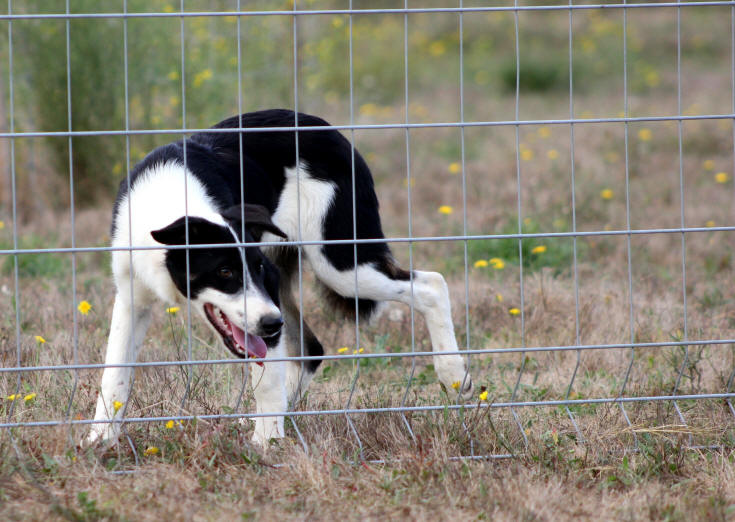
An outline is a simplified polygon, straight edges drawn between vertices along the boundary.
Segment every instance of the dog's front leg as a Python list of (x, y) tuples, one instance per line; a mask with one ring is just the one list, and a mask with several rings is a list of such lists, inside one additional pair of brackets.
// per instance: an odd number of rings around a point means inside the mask
[[(286, 379), (286, 363), (282, 361), (266, 361), (262, 366), (250, 363), (251, 373), (251, 381), (256, 401), (256, 412), (260, 414), (286, 412), (287, 408)], [(252, 438), (253, 442), (265, 447), (270, 439), (284, 437), (284, 415), (279, 415), (255, 417), (255, 428)], [(282, 333), (276, 347), (268, 349), (267, 358), (282, 358), (286, 356), (285, 341), (285, 335)]]
[[(110, 365), (132, 363), (136, 361), (138, 347), (142, 342), (149, 325), (151, 316), (149, 307), (142, 298), (135, 301), (135, 310), (130, 300), (130, 292), (118, 291), (115, 300), (106, 355), (105, 364)], [(104, 368), (101, 384), (101, 390), (97, 403), (95, 420), (113, 421), (91, 425), (91, 430), (86, 439), (87, 444), (103, 442), (116, 443), (120, 433), (123, 411), (129, 397), (131, 378), (134, 372), (134, 367), (113, 367)]]

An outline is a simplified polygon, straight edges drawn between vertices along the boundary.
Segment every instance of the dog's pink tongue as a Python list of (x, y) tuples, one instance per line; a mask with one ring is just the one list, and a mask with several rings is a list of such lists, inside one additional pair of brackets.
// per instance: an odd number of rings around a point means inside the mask
[(266, 345), (264, 341), (261, 337), (250, 334), (248, 334), (247, 339), (248, 343), (247, 344), (248, 352), (254, 355), (258, 358), (265, 358), (267, 354), (267, 349)]
[(235, 325), (230, 324), (233, 335), (237, 343), (242, 347), (246, 347), (249, 354), (257, 358), (265, 358), (267, 353), (267, 348), (265, 343), (261, 337), (250, 334), (247, 334), (247, 342), (245, 339), (245, 332)]

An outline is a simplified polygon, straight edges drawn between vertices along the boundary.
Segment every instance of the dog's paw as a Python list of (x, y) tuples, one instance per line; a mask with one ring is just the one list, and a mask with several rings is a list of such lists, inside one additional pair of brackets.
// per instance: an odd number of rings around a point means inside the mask
[(435, 358), (435, 368), (440, 382), (450, 396), (454, 393), (458, 395), (461, 401), (466, 401), (471, 400), (474, 394), (474, 386), (470, 375), (466, 372), (465, 363), (461, 356), (456, 355), (450, 356), (441, 356)]
[(119, 430), (112, 424), (93, 424), (88, 434), (84, 437), (80, 443), (81, 448), (85, 448), (110, 445), (114, 444), (117, 440), (119, 435)]
[(271, 439), (280, 439), (285, 437), (282, 418), (255, 418), (255, 428), (251, 440), (253, 444), (265, 449), (267, 448)]

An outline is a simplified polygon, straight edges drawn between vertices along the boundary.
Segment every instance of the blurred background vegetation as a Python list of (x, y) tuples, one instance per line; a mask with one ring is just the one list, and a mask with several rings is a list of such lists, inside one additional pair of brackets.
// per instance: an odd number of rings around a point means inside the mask
[[(527, 120), (637, 116), (724, 114), (732, 111), (730, 7), (682, 8), (679, 34), (676, 8), (628, 9), (624, 39), (624, 10), (616, 9), (473, 12), (461, 16), (457, 13), (357, 13), (352, 16), (352, 64), (350, 60), (350, 19), (347, 15), (279, 16), (240, 16), (240, 39), (235, 16), (128, 18), (126, 47), (123, 18), (70, 19), (68, 71), (65, 19), (17, 19), (12, 22), (13, 70), (9, 71), (8, 22), (0, 23), (0, 131), (9, 130), (9, 78), (13, 85), (14, 130), (20, 132), (69, 130), (82, 131), (125, 130), (127, 113), (130, 129), (206, 128), (238, 111), (238, 88), (243, 112), (274, 107), (294, 108), (323, 117), (334, 124), (426, 122), (513, 121)], [(732, 163), (732, 122), (706, 119), (682, 123), (682, 164), (687, 194), (679, 194), (679, 141), (676, 121), (619, 124), (531, 125), (515, 126), (456, 128), (359, 130), (345, 133), (355, 142), (374, 172), (389, 234), (406, 236), (408, 187), (412, 187), (414, 235), (463, 234), (463, 206), (466, 199), (468, 233), (481, 234), (527, 232), (615, 229), (626, 228), (626, 174), (630, 191), (630, 223), (633, 228), (680, 226), (679, 200), (682, 196), (689, 225), (720, 224), (730, 219)], [(181, 138), (180, 134), (131, 135), (129, 158), (124, 136), (84, 136), (71, 139), (75, 207), (108, 209), (116, 188), (126, 171), (155, 147)], [(70, 203), (69, 140), (63, 137), (14, 138), (19, 221), (29, 223), (42, 214), (65, 215)], [(575, 247), (569, 238), (544, 243), (531, 239), (523, 240), (524, 265), (533, 270), (552, 265), (556, 273), (569, 272)], [(470, 261), (497, 257), (518, 265), (516, 239), (468, 242)], [(7, 220), (11, 209), (9, 139), (0, 146), (0, 216)], [(122, 13), (123, 0), (71, 0), (72, 13)], [(129, 13), (177, 13), (182, 6), (174, 0), (128, 0)], [(31, 0), (13, 3), (13, 13), (64, 13), (64, 0)], [(578, 241), (577, 254), (600, 260), (621, 249), (614, 239), (598, 242)], [(225, 12), (237, 9), (236, 0), (186, 0), (186, 12)], [(241, 3), (243, 11), (293, 10), (293, 0), (254, 0)], [(346, 9), (347, 0), (296, 0), (298, 9)], [(446, 272), (463, 272), (465, 255), (458, 242), (445, 258)], [(402, 8), (402, 0), (353, 0), (354, 9)], [(458, 6), (457, 2), (436, 0), (409, 0), (409, 8)], [(502, 6), (499, 1), (467, 0), (463, 6)], [(69, 236), (35, 241), (68, 244)], [(681, 48), (681, 83), (677, 69), (677, 41)], [(575, 173), (575, 207), (570, 186), (572, 167)], [(350, 107), (350, 69), (353, 73), (353, 103)], [(536, 246), (548, 248), (541, 255), (531, 253)]]
[[(121, 18), (76, 19), (69, 22), (71, 109), (71, 127), (77, 131), (126, 129), (124, 55), (127, 51), (130, 129), (203, 128), (237, 112), (237, 88), (241, 89), (243, 110), (294, 106), (294, 29), (292, 16), (241, 17), (241, 35), (238, 43), (235, 17), (162, 18), (129, 18), (126, 50)], [(459, 119), (459, 21), (457, 13), (418, 14), (406, 18), (408, 78), (404, 75), (404, 16), (400, 14), (354, 15), (353, 24), (354, 110), (358, 119), (380, 122), (406, 121), (405, 83), (409, 91), (408, 120), (413, 121), (455, 121)], [(17, 132), (68, 130), (66, 27), (63, 19), (13, 21), (13, 70), (15, 125)], [(463, 19), (465, 118), (469, 120), (513, 119), (512, 103), (516, 84), (515, 31), (513, 12), (468, 13)], [(349, 123), (349, 21), (346, 15), (299, 17), (296, 46), (298, 101), (300, 110), (319, 113), (334, 123)], [(568, 12), (525, 12), (520, 14), (520, 91), (531, 96), (552, 94), (552, 99), (569, 96)], [(622, 12), (618, 9), (608, 13), (574, 12), (573, 64), (574, 90), (577, 95), (594, 90), (599, 94), (619, 93), (622, 86)], [(74, 137), (73, 164), (77, 205), (93, 205), (101, 194), (107, 198), (128, 166), (122, 136)], [(55, 209), (68, 205), (68, 140), (64, 138), (16, 140), (17, 170), (20, 188), (53, 185), (44, 196)], [(668, 46), (647, 47), (631, 12), (628, 47), (630, 95), (661, 87), (663, 76), (655, 65)], [(3, 75), (0, 128), (8, 128), (8, 23), (0, 26), (0, 65)], [(30, 0), (13, 4), (15, 13), (64, 13), (64, 0)], [(123, 12), (123, 1), (71, 0), (73, 13)], [(129, 0), (129, 13), (179, 11), (180, 4), (171, 0)], [(170, 135), (131, 136), (133, 164), (154, 146), (176, 138)], [(237, 8), (233, 0), (187, 0), (186, 12), (228, 11)], [(293, 1), (243, 1), (243, 10), (292, 9)], [(296, 5), (302, 9), (347, 8), (344, 0), (302, 0)], [(694, 43), (700, 58), (711, 57), (717, 42), (702, 33)], [(401, 7), (403, 2), (354, 0), (354, 8)], [(441, 7), (455, 3), (411, 0), (408, 7)], [(506, 100), (491, 114), (486, 100)], [(563, 102), (558, 112), (545, 117), (569, 116)], [(238, 44), (241, 50), (241, 77), (238, 83)], [(492, 2), (465, 2), (465, 6), (499, 4)], [(182, 98), (186, 97), (186, 121), (183, 121)], [(184, 31), (183, 66), (180, 31)]]

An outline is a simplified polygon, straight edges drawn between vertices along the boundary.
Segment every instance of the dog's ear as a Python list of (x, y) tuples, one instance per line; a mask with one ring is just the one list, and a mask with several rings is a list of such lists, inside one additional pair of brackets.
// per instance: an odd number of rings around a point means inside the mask
[[(193, 216), (189, 216), (188, 220), (189, 240), (189, 244), (205, 244), (211, 242), (217, 242), (219, 237), (218, 232), (222, 227), (202, 218)], [(182, 217), (162, 229), (152, 231), (151, 235), (157, 242), (168, 245), (182, 245), (186, 244), (186, 219)]]
[(260, 205), (250, 204), (234, 205), (225, 210), (222, 215), (235, 230), (239, 232), (241, 227), (243, 215), (244, 216), (246, 229), (252, 234), (255, 240), (260, 240), (262, 233), (266, 231), (283, 238), (287, 238), (286, 234), (272, 222), (269, 211), (264, 207)]

